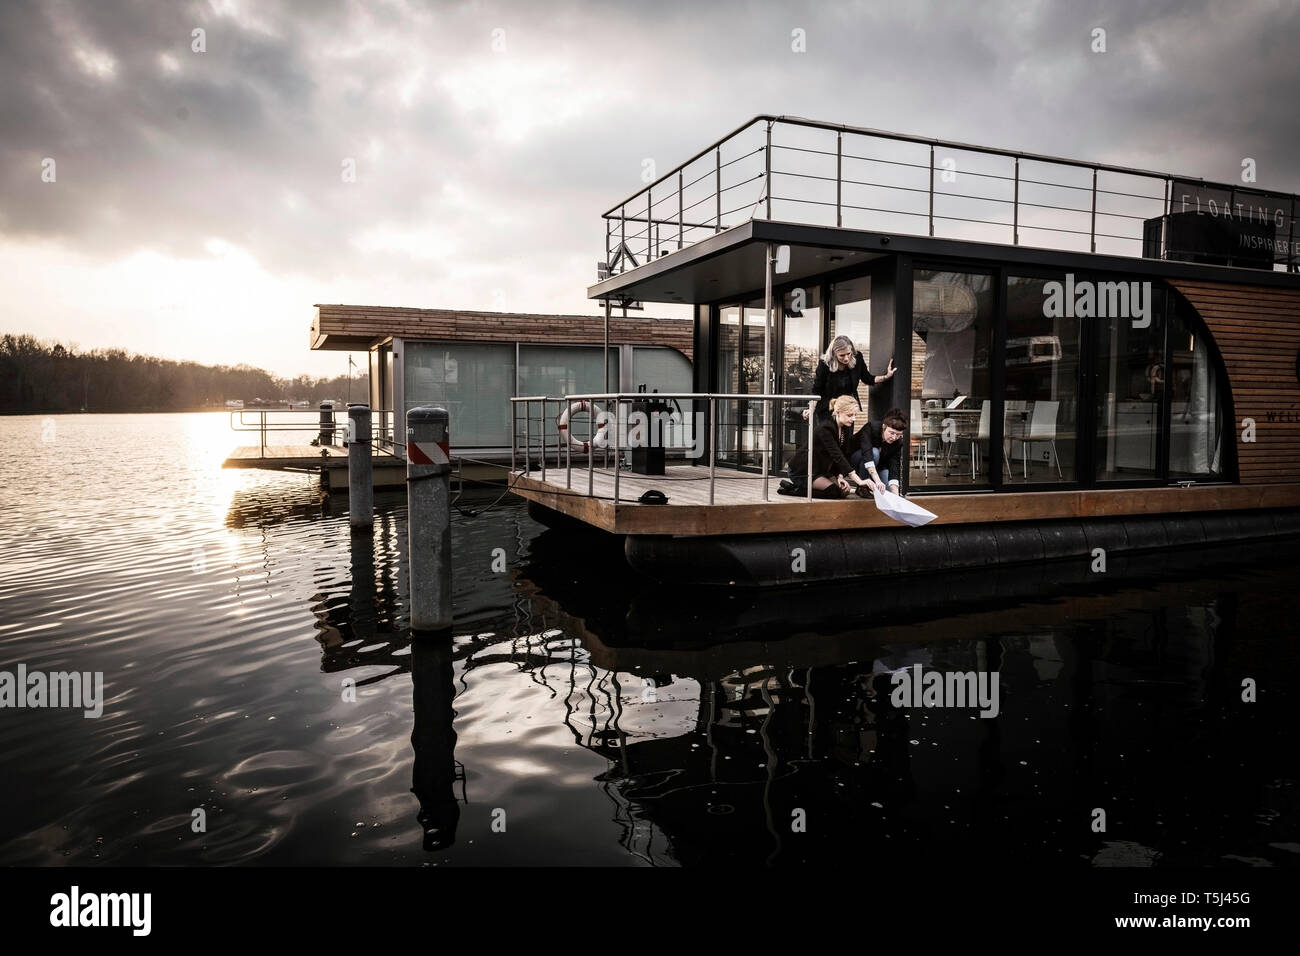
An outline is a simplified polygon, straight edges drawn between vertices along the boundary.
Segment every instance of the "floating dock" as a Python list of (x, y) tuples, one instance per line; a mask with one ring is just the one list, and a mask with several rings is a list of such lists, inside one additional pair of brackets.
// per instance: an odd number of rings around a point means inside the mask
[[(297, 472), (320, 473), (326, 490), (346, 493), (348, 485), (347, 473), (348, 451), (345, 446), (279, 445), (237, 446), (223, 462), (222, 468), (254, 469)], [(391, 454), (376, 449), (373, 453), (374, 488), (404, 488), (406, 473), (406, 462)]]

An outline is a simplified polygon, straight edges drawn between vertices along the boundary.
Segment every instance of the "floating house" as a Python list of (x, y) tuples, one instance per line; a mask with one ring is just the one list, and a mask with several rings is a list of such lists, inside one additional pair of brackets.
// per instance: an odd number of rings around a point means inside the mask
[[(1091, 560), (1102, 570), (1108, 553), (1300, 534), (1300, 247), (1296, 195), (1190, 177), (778, 116), (759, 115), (605, 212), (606, 252), (598, 280), (587, 292), (609, 311), (629, 301), (686, 305), (692, 309), (692, 387), (663, 396), (696, 430), (691, 456), (662, 468), (645, 468), (634, 389), (545, 389), (515, 397), (515, 422), (564, 416), (565, 430), (514, 429), (512, 485), (546, 521), (583, 524), (623, 538), (629, 563), (656, 578), (725, 584), (793, 583), (861, 575), (1062, 559)], [(776, 495), (776, 482), (811, 428), (804, 420), (818, 359), (837, 335), (849, 335), (876, 376), (895, 363), (894, 377), (860, 393), (859, 425), (897, 406), (910, 422), (903, 454), (903, 493), (939, 517), (921, 529), (901, 526), (868, 500), (820, 501)], [(597, 421), (573, 424), (587, 409)]]
[[(315, 306), (310, 339), (311, 349), (367, 353), (374, 448), (374, 479), (376, 487), (404, 487), (406, 473), (404, 412), (425, 404), (448, 408), (459, 476), (502, 479), (511, 459), (511, 400), (514, 396), (614, 389), (676, 391), (691, 389), (692, 327), (688, 320), (627, 317), (534, 314), (325, 304)], [(328, 490), (347, 492), (347, 452), (342, 443), (343, 408), (337, 404), (318, 427), (315, 412), (290, 416), (245, 412), (232, 417), (237, 430), (261, 433), (260, 444), (239, 447), (226, 461), (225, 466), (320, 472)], [(306, 445), (309, 436), (324, 438)], [(548, 427), (538, 417), (537, 429)]]

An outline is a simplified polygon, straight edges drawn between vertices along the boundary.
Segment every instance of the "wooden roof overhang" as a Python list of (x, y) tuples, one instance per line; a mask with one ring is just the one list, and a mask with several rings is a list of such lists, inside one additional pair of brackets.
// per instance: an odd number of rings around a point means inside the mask
[[(318, 350), (364, 351), (394, 337), (413, 340), (564, 345), (601, 345), (604, 336), (602, 315), (531, 314), (337, 304), (317, 304), (311, 327), (311, 349)], [(635, 316), (610, 319), (610, 345), (670, 346), (689, 358), (692, 354), (692, 324), (689, 320)]]

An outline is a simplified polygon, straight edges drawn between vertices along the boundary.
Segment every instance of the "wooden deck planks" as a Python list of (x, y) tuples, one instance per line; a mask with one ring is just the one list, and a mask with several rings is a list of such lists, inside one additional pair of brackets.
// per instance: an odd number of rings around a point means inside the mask
[[(707, 469), (678, 466), (668, 468), (666, 476), (647, 476), (624, 472), (619, 477), (619, 504), (613, 504), (613, 472), (597, 469), (593, 476), (594, 497), (587, 497), (588, 472), (574, 468), (571, 488), (566, 488), (564, 470), (548, 469), (545, 483), (538, 472), (514, 475), (511, 488), (523, 497), (607, 531), (622, 534), (727, 535), (900, 527), (879, 512), (871, 500), (814, 501), (777, 495), (778, 477), (770, 479), (770, 501), (762, 501), (762, 477), (732, 472), (717, 483), (716, 504), (708, 505)], [(1300, 483), (1270, 484), (996, 493), (914, 494), (912, 500), (937, 514), (935, 524), (957, 524), (1267, 508), (1300, 507)], [(670, 498), (667, 505), (641, 505), (635, 500), (649, 488), (658, 488)]]
[[(310, 468), (325, 465), (332, 467), (347, 463), (348, 449), (338, 446), (287, 445), (268, 445), (264, 446), (242, 446), (235, 448), (223, 463), (222, 468), (254, 468), (277, 470)], [(382, 452), (374, 452), (373, 458), (375, 465), (401, 463), (396, 457)]]

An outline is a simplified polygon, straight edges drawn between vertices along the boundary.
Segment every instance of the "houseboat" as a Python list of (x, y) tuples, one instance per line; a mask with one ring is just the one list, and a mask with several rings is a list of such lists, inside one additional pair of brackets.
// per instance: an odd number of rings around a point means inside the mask
[[(1074, 559), (1103, 574), (1110, 555), (1225, 542), (1268, 541), (1300, 534), (1300, 251), (1296, 195), (1178, 175), (779, 116), (759, 115), (605, 212), (606, 255), (588, 295), (610, 311), (629, 300), (689, 306), (692, 312), (693, 385), (650, 401), (631, 390), (549, 390), (515, 397), (511, 485), (541, 519), (620, 536), (630, 565), (660, 580), (735, 585), (803, 583), (871, 575)], [(896, 375), (860, 393), (861, 424), (897, 407), (908, 417), (900, 491), (937, 517), (922, 527), (903, 526), (868, 500), (819, 501), (775, 494), (783, 468), (812, 431), (805, 419), (818, 360), (837, 335), (849, 335), (876, 376), (894, 362)], [(645, 453), (644, 411), (671, 403), (673, 420), (690, 424), (687, 458), (663, 466)], [(518, 427), (555, 416), (556, 428)], [(597, 421), (571, 425), (586, 410)]]
[[(373, 476), (376, 488), (404, 488), (406, 476), (404, 412), (420, 405), (438, 405), (450, 410), (457, 474), (462, 479), (505, 480), (511, 462), (511, 398), (521, 395), (618, 389), (676, 391), (692, 388), (692, 326), (688, 320), (627, 317), (514, 313), (337, 304), (315, 305), (310, 337), (311, 349), (367, 353), (374, 452)], [(226, 467), (320, 472), (326, 490), (347, 492), (347, 452), (343, 445), (344, 403), (322, 403), (318, 421), (316, 412), (274, 416), (261, 411), (231, 414), (235, 430), (260, 433), (260, 444), (238, 447), (225, 461)], [(555, 421), (544, 423), (538, 414), (535, 424), (539, 434), (555, 435)], [(305, 441), (308, 435), (317, 436), (311, 444), (285, 444), (286, 437)]]

